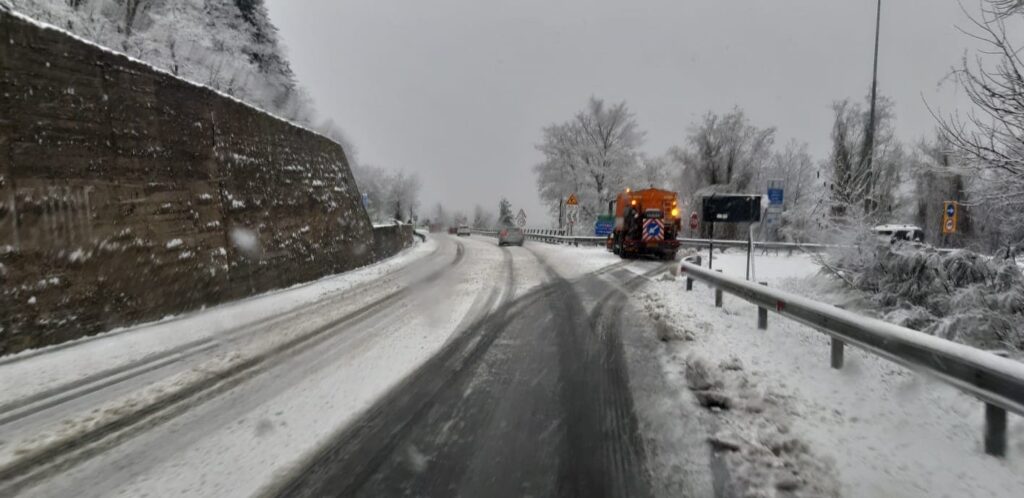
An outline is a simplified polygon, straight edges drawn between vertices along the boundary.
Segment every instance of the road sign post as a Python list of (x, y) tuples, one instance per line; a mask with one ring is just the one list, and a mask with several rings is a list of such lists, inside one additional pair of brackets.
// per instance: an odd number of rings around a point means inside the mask
[[(761, 207), (762, 197), (758, 195), (724, 194), (716, 194), (703, 197), (702, 202), (703, 220), (709, 224), (710, 233), (709, 238), (709, 269), (712, 262), (713, 254), (714, 222), (741, 223), (746, 222), (753, 223), (761, 221)], [(752, 251), (752, 240), (748, 237), (748, 273), (750, 267), (749, 263)]]
[(568, 228), (568, 235), (572, 236), (574, 227), (578, 220), (578, 199), (574, 193), (571, 193), (566, 201)]

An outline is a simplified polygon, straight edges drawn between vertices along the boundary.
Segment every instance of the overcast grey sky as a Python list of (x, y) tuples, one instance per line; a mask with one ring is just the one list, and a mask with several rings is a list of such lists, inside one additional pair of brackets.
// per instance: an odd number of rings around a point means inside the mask
[[(780, 143), (792, 138), (808, 142), (818, 160), (828, 153), (833, 99), (864, 97), (869, 87), (875, 1), (871, 0), (411, 0), (267, 0), (300, 83), (308, 89), (322, 118), (333, 118), (356, 145), (360, 161), (418, 172), (424, 184), (423, 200), (426, 209), (438, 201), (469, 212), (476, 202), (495, 211), (499, 196), (507, 196), (516, 207), (525, 207), (533, 227), (547, 223), (538, 200), (532, 166), (541, 159), (535, 148), (542, 126), (569, 119), (592, 95), (612, 101), (626, 100), (647, 135), (644, 151), (655, 155), (682, 141), (688, 126), (709, 110), (721, 112), (740, 105), (756, 125), (778, 127)], [(935, 124), (923, 101), (950, 110), (961, 98), (952, 82), (941, 82), (972, 43), (954, 27), (968, 25), (956, 0), (883, 0), (879, 90), (896, 100), (898, 134), (908, 142), (931, 134)]]

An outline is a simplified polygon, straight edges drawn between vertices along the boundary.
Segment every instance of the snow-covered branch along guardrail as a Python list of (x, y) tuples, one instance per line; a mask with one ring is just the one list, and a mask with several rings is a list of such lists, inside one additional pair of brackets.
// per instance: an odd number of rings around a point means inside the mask
[[(773, 309), (780, 314), (832, 336), (832, 368), (842, 368), (844, 343), (853, 345), (914, 370), (923, 371), (983, 401), (986, 407), (985, 449), (988, 454), (1003, 456), (1006, 445), (1006, 410), (1024, 416), (1024, 364), (987, 352), (873, 318), (862, 316), (828, 304), (719, 273), (684, 261), (679, 269), (687, 278), (687, 290), (691, 289), (693, 279), (702, 281), (719, 291), (728, 292), (756, 305), (763, 310)], [(720, 298), (716, 297), (716, 305), (720, 305)]]

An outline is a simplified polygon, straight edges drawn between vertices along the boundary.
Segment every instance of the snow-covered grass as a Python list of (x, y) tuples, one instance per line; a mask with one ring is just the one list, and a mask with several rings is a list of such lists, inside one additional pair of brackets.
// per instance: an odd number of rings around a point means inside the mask
[[(786, 470), (787, 460), (773, 450), (772, 445), (781, 441), (798, 450), (788, 464), (800, 470), (802, 476), (823, 476), (805, 485), (828, 483), (828, 470), (835, 473), (843, 497), (1024, 496), (1024, 423), (1011, 415), (1009, 456), (1005, 460), (987, 456), (982, 449), (983, 404), (947, 385), (858, 350), (847, 347), (845, 368), (836, 371), (830, 367), (828, 337), (771, 313), (767, 332), (756, 329), (756, 306), (726, 294), (723, 309), (713, 307), (713, 290), (697, 282), (688, 294), (681, 281), (654, 281), (642, 290), (641, 299), (663, 316), (667, 344), (664, 359), (666, 372), (685, 384), (687, 367), (698, 361), (719, 378), (720, 393), (730, 399), (735, 408), (716, 412), (718, 445), (739, 445), (739, 451), (725, 450), (727, 463), (739, 485), (773, 497), (780, 474), (765, 471), (775, 464)], [(804, 279), (818, 271), (810, 258), (803, 256), (758, 258), (758, 279), (789, 290), (802, 286), (801, 273)], [(739, 277), (744, 274), (745, 254), (736, 252), (716, 259), (714, 266)], [(751, 402), (761, 410), (748, 410)]]
[[(785, 256), (773, 253), (765, 254), (756, 249), (753, 254), (754, 264), (754, 276), (752, 280), (766, 282), (772, 286), (788, 285), (801, 279), (817, 274), (820, 268), (811, 254), (797, 253), (791, 256)], [(714, 252), (713, 269), (720, 270), (726, 275), (744, 278), (746, 273), (747, 254), (745, 250), (729, 249), (723, 253), (717, 250)], [(703, 266), (707, 266), (708, 251), (691, 251), (685, 254), (701, 255)]]

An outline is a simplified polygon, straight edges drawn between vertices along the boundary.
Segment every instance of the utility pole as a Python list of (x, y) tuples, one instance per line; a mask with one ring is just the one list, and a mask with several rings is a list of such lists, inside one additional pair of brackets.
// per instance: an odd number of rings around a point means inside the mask
[(873, 73), (871, 88), (869, 119), (868, 126), (865, 136), (864, 152), (865, 156), (861, 160), (866, 162), (866, 176), (867, 182), (865, 190), (866, 195), (864, 200), (865, 214), (870, 213), (873, 209), (873, 203), (871, 199), (873, 183), (875, 181), (873, 167), (874, 145), (876, 122), (877, 83), (878, 61), (880, 26), (880, 20), (881, 0), (877, 0), (876, 27), (874, 46)]

